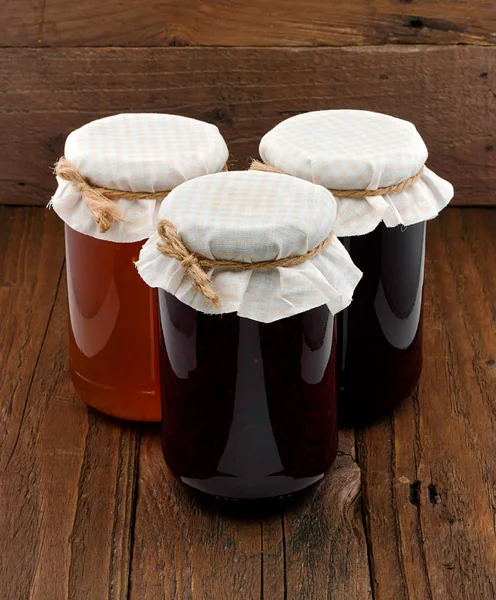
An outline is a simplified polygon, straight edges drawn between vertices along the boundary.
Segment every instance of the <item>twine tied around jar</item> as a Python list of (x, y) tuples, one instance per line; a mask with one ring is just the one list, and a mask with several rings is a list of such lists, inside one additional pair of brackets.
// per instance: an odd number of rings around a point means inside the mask
[[(93, 185), (79, 173), (79, 172), (65, 157), (61, 157), (55, 165), (54, 171), (57, 176), (69, 182), (77, 191), (81, 193), (83, 200), (91, 212), (100, 232), (105, 233), (110, 229), (114, 222), (123, 222), (124, 220), (117, 207), (115, 206), (114, 201), (119, 199), (136, 200), (164, 200), (171, 191), (147, 192), (139, 192), (125, 191)], [(222, 171), (227, 171), (227, 165), (225, 165)]]
[[(334, 196), (344, 198), (359, 198), (400, 193), (417, 182), (420, 178), (424, 168), (423, 164), (419, 171), (414, 175), (397, 184), (380, 188), (373, 190), (362, 190), (358, 189), (352, 190), (348, 190), (328, 189)], [(260, 161), (253, 159), (250, 166), (250, 170), (260, 171), (281, 174), (288, 174), (277, 168)]]
[(207, 258), (190, 251), (182, 241), (173, 223), (165, 219), (159, 222), (157, 231), (161, 241), (157, 242), (157, 248), (163, 255), (177, 260), (186, 271), (191, 279), (196, 290), (201, 294), (216, 308), (220, 308), (219, 296), (213, 287), (208, 271), (214, 268), (223, 268), (241, 270), (248, 270), (271, 269), (279, 267), (290, 267), (302, 264), (322, 252), (334, 239), (333, 231), (313, 249), (302, 255), (251, 263), (247, 262)]

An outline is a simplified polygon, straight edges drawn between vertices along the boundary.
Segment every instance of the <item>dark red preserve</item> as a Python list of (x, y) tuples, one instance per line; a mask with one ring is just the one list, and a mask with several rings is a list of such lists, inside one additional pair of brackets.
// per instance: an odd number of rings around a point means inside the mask
[(251, 168), (286, 173), (318, 184), (331, 191), (337, 203), (337, 214), (334, 231), (363, 275), (353, 294), (353, 302), (342, 312), (337, 311), (339, 391), (339, 409), (346, 421), (367, 422), (387, 412), (411, 394), (419, 381), (422, 365), (422, 289), (424, 270), (425, 222), (436, 217), (453, 197), (453, 186), (427, 167), (428, 150), (414, 124), (392, 116), (368, 111), (339, 109), (309, 112), (291, 117), (278, 124), (261, 139), (259, 153), (264, 164), (254, 163)]
[(304, 489), (322, 480), (336, 456), (337, 448), (335, 353), (333, 318), (327, 307), (323, 306), (267, 324), (239, 317), (234, 313), (219, 315), (204, 314), (186, 305), (164, 290), (158, 289), (161, 328), (160, 367), (162, 384), (163, 450), (166, 462), (175, 475), (186, 485), (207, 494), (227, 499), (264, 500), (284, 497)]
[(331, 193), (321, 186), (277, 173), (247, 171), (222, 173), (195, 178), (173, 189), (159, 210), (157, 230), (142, 248), (136, 268), (145, 282), (158, 289), (163, 452), (167, 465), (183, 484), (210, 497), (253, 502), (285, 498), (321, 482), (337, 453), (336, 358), (333, 316), (349, 305), (361, 274), (335, 235), (336, 203)]
[(425, 221), (408, 227), (400, 226), (388, 228), (382, 223), (370, 234), (342, 239), (355, 264), (363, 271), (363, 276), (355, 291), (354, 300), (348, 308), (338, 315), (340, 412), (345, 420), (359, 421), (372, 419), (385, 413), (411, 394), (418, 383), (422, 367), (422, 292), (424, 273), (425, 241)]

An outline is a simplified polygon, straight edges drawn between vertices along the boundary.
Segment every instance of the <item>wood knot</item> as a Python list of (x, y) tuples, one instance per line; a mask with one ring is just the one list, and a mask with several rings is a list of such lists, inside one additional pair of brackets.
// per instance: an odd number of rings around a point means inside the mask
[(411, 504), (418, 507), (420, 505), (421, 493), (421, 483), (419, 480), (415, 480), (411, 485), (410, 483), (410, 497), (409, 499)]

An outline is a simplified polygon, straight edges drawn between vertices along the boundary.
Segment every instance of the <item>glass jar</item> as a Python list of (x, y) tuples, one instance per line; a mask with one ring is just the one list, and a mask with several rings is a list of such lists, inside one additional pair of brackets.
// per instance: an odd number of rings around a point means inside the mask
[(171, 470), (186, 486), (210, 496), (241, 501), (267, 501), (292, 495), (320, 482), (330, 468), (337, 451), (335, 314), (348, 306), (361, 275), (333, 231), (337, 208), (333, 196), (324, 188), (287, 175), (247, 172), (220, 173), (189, 181), (174, 190), (160, 208), (158, 229), (143, 247), (136, 268), (150, 286), (158, 288), (162, 406), (162, 440), (164, 457)]
[(340, 403), (340, 415), (347, 420), (368, 420), (384, 413), (410, 395), (418, 384), (422, 368), (422, 296), (425, 256), (425, 221), (408, 227), (400, 226), (388, 228), (382, 223), (371, 233), (342, 239), (354, 262), (363, 271), (363, 276), (356, 289), (353, 303), (338, 316), (339, 346), (339, 389), (343, 399)]
[(366, 421), (381, 415), (410, 395), (419, 381), (422, 367), (422, 294), (425, 248), (425, 222), (436, 217), (453, 197), (453, 187), (426, 167), (428, 152), (420, 134), (412, 123), (384, 114), (354, 110), (324, 110), (297, 115), (278, 124), (262, 138), (259, 150), (263, 163), (255, 162), (252, 168), (287, 173), (321, 185), (332, 192), (337, 202), (336, 235), (344, 244), (354, 262), (364, 274), (355, 292), (353, 303), (338, 318), (338, 329), (339, 413), (349, 421)]
[(107, 414), (125, 419), (145, 421), (159, 421), (161, 415), (158, 371), (157, 320), (156, 295), (140, 278), (134, 265), (144, 241), (131, 243), (108, 242), (80, 233), (65, 225), (67, 279), (69, 306), (69, 356), (72, 381), (77, 392), (91, 406)]
[(257, 500), (283, 497), (313, 485), (322, 479), (335, 459), (337, 448), (335, 348), (332, 317), (326, 305), (271, 323), (262, 323), (233, 314), (208, 315), (191, 308), (164, 290), (159, 290), (161, 333), (160, 367), (162, 386), (162, 441), (165, 460), (175, 475), (187, 486), (208, 494), (230, 499)]
[(141, 279), (134, 264), (143, 245), (156, 229), (158, 209), (170, 191), (188, 179), (224, 170), (228, 154), (227, 147), (217, 128), (210, 124), (180, 116), (150, 113), (116, 115), (93, 121), (72, 132), (66, 140), (65, 155), (55, 165), (58, 187), (50, 205), (65, 222), (66, 255), (69, 308), (69, 358), (71, 374), (75, 389), (87, 404), (111, 416), (138, 421), (160, 421), (161, 411), (158, 359), (158, 313), (156, 296)]

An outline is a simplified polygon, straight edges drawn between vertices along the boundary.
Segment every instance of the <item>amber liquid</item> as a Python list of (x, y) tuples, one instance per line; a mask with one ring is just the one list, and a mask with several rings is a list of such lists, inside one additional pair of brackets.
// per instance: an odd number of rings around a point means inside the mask
[(353, 301), (349, 308), (338, 316), (339, 376), (339, 412), (344, 422), (357, 422), (373, 420), (385, 414), (412, 393), (418, 383), (422, 368), (422, 295), (425, 253), (425, 222), (407, 227), (386, 228), (382, 223), (371, 233), (342, 240), (355, 264), (363, 271), (363, 277), (356, 288)]
[(335, 352), (332, 317), (325, 306), (274, 323), (264, 324), (232, 314), (215, 316), (199, 313), (163, 290), (159, 290), (161, 333), (160, 362), (163, 406), (162, 441), (165, 460), (172, 471), (184, 484), (204, 493), (227, 499), (248, 500), (264, 500), (285, 497), (321, 481), (333, 462), (337, 451)]
[(147, 421), (159, 421), (161, 416), (158, 371), (157, 316), (156, 292), (148, 287), (141, 279), (133, 263), (138, 257), (143, 242), (129, 243), (116, 243), (100, 240), (81, 234), (66, 226), (65, 231), (70, 327), (70, 369), (75, 389), (87, 404), (107, 414), (124, 419)]

